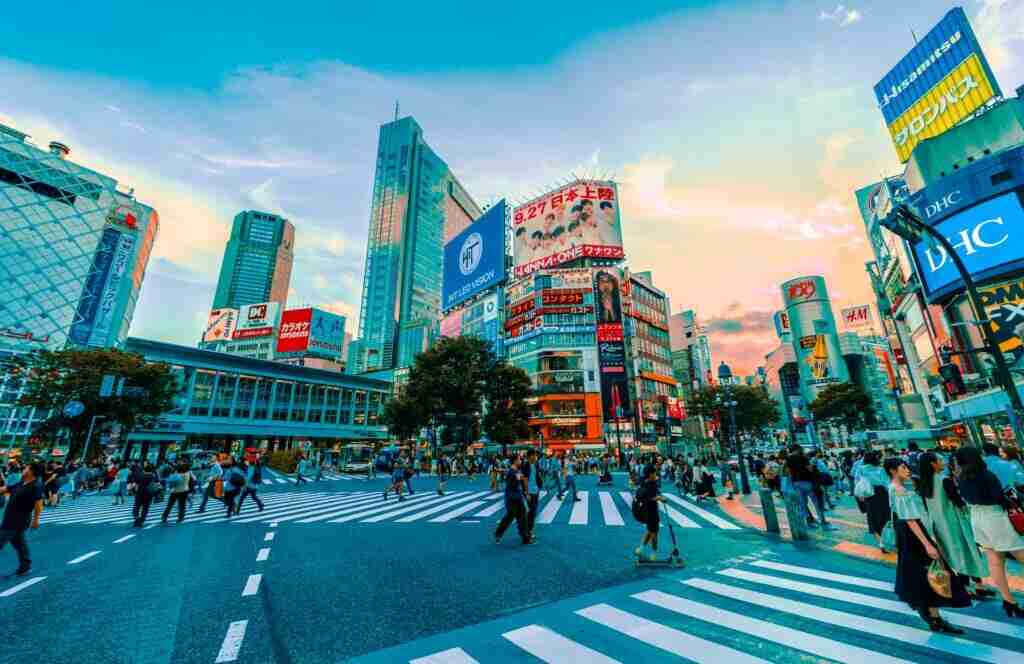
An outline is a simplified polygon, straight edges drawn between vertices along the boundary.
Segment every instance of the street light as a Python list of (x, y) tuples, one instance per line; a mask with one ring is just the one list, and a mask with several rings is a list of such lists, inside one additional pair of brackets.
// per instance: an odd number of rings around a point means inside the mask
[(723, 387), (725, 399), (721, 401), (722, 405), (728, 407), (730, 415), (730, 426), (733, 439), (733, 447), (736, 451), (740, 468), (741, 488), (743, 495), (750, 495), (751, 491), (743, 452), (742, 443), (737, 433), (735, 419), (735, 408), (739, 403), (733, 399), (732, 386), (732, 373), (730, 368), (723, 360), (718, 369), (719, 382)]

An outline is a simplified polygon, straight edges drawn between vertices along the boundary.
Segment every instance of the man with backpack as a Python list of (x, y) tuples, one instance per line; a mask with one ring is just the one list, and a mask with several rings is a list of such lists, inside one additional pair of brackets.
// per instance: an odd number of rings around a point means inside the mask
[(209, 497), (217, 498), (216, 494), (218, 483), (222, 481), (223, 471), (219, 462), (215, 461), (209, 466), (206, 472), (205, 483), (203, 498), (198, 509), (198, 513), (204, 513)]
[(184, 462), (178, 464), (176, 471), (169, 475), (167, 481), (167, 488), (169, 492), (169, 496), (161, 518), (161, 523), (166, 523), (173, 507), (177, 502), (178, 506), (178, 523), (182, 522), (185, 516), (186, 502), (191, 481), (191, 475), (188, 464)]
[(132, 477), (132, 482), (136, 488), (133, 507), (134, 527), (139, 528), (143, 527), (147, 517), (150, 506), (156, 496), (161, 492), (162, 488), (157, 478), (152, 464), (147, 462), (142, 469), (138, 469)]
[(257, 494), (257, 488), (261, 485), (262, 477), (260, 465), (257, 461), (251, 464), (246, 464), (243, 460), (239, 468), (244, 475), (246, 480), (243, 490), (239, 498), (237, 507), (235, 513), (240, 514), (242, 504), (247, 496), (251, 496), (258, 506), (258, 510), (262, 512), (264, 509), (264, 505)]
[(234, 466), (234, 462), (233, 458), (229, 456), (225, 461), (224, 470), (224, 502), (226, 506), (228, 517), (237, 514), (236, 500), (246, 484), (245, 474)]
[(646, 528), (640, 546), (635, 549), (635, 553), (639, 559), (652, 561), (657, 559), (658, 535), (660, 524), (659, 502), (664, 502), (664, 498), (660, 492), (657, 469), (652, 463), (644, 467), (641, 484), (634, 497), (632, 511), (634, 518), (639, 522), (645, 524)]
[(513, 457), (511, 467), (505, 475), (505, 513), (494, 534), (495, 544), (499, 543), (504, 533), (514, 519), (523, 545), (535, 542), (531, 538), (527, 524), (525, 508), (525, 493), (527, 489), (522, 472), (520, 470), (520, 461), (518, 457)]
[(527, 528), (532, 542), (536, 539), (534, 535), (534, 523), (536, 518), (539, 501), (539, 495), (543, 481), (538, 470), (538, 451), (532, 448), (527, 454), (527, 462), (523, 464), (521, 470), (525, 483), (527, 498)]

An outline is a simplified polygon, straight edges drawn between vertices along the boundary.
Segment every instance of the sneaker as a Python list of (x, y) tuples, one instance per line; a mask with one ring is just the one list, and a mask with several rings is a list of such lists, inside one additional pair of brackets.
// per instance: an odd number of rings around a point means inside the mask
[(643, 553), (643, 548), (641, 547), (637, 547), (634, 551), (635, 554), (638, 558), (642, 557)]
[(15, 576), (25, 576), (31, 572), (31, 566), (27, 567), (19, 567), (14, 573)]
[(537, 538), (532, 537), (527, 540), (527, 541), (523, 542), (524, 545), (532, 545), (538, 542)]
[(501, 543), (501, 538), (498, 536), (494, 536), (494, 542), (496, 545)]
[(577, 497), (572, 500), (575, 502), (579, 502), (583, 499), (581, 499)]

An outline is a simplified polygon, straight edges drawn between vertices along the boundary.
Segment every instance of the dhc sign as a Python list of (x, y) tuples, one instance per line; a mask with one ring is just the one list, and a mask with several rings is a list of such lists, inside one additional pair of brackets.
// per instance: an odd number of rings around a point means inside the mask
[[(1024, 209), (1016, 192), (1011, 192), (971, 207), (942, 221), (935, 226), (951, 243), (973, 278), (979, 280), (994, 278), (1024, 264)], [(928, 298), (932, 300), (963, 288), (958, 271), (946, 251), (937, 245), (926, 240), (914, 245), (914, 255)]]

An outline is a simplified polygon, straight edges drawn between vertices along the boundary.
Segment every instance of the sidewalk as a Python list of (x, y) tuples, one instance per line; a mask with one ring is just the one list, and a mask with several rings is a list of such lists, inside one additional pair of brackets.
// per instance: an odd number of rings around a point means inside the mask
[[(853, 497), (844, 494), (836, 500), (836, 510), (825, 512), (829, 522), (836, 526), (836, 530), (809, 529), (807, 542), (813, 546), (826, 547), (840, 553), (895, 566), (897, 557), (895, 553), (882, 554), (875, 539), (868, 531), (865, 517), (859, 510)], [(752, 492), (749, 496), (736, 495), (732, 501), (721, 495), (717, 500), (720, 507), (733, 519), (752, 528), (765, 531), (766, 527), (758, 486), (751, 486)], [(781, 533), (780, 538), (787, 540), (792, 540), (786, 512), (784, 499), (774, 494), (774, 505)], [(1012, 590), (1024, 593), (1024, 567), (1011, 560), (1007, 566), (1009, 584)], [(991, 586), (991, 579), (985, 581)]]

